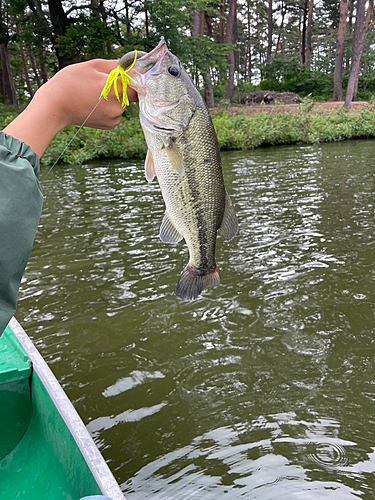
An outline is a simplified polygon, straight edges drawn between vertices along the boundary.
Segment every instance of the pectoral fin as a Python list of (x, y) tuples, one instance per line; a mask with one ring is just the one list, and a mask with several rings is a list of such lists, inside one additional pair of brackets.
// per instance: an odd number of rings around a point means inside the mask
[(165, 149), (172, 167), (182, 178), (185, 173), (185, 169), (183, 159), (174, 142), (173, 138), (168, 138), (168, 139), (163, 146), (163, 149)]
[(154, 178), (156, 174), (155, 171), (155, 166), (152, 154), (148, 149), (145, 161), (145, 176), (148, 182), (151, 183)]
[(183, 238), (177, 230), (171, 221), (169, 217), (167, 212), (166, 212), (161, 225), (160, 230), (160, 238), (164, 243), (171, 244), (175, 244), (182, 240)]
[(220, 232), (226, 241), (230, 241), (234, 238), (238, 231), (238, 222), (236, 214), (233, 205), (229, 196), (226, 191), (225, 200), (225, 210), (223, 220), (220, 228)]

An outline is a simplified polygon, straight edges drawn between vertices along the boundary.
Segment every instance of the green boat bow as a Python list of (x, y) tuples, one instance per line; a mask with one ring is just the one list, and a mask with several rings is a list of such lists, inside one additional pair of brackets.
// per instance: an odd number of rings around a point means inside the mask
[(14, 317), (0, 339), (0, 498), (10, 500), (82, 500), (86, 497), (99, 499), (124, 500), (122, 492), (82, 421), (55, 377), (27, 335)]

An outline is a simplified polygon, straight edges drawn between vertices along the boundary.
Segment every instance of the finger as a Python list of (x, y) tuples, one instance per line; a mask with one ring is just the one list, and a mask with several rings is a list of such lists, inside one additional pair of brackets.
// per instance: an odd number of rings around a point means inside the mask
[(100, 72), (108, 74), (114, 69), (117, 67), (119, 60), (117, 59), (106, 60), (104, 59), (95, 59), (91, 61), (88, 61), (92, 66), (95, 69)]
[(138, 102), (138, 95), (136, 91), (128, 86), (127, 89), (127, 95), (130, 102)]

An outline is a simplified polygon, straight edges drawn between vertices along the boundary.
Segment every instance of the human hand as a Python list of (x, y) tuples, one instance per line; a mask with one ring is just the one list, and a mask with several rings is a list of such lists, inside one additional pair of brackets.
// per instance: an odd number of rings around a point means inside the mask
[[(96, 59), (87, 62), (70, 65), (59, 72), (37, 92), (42, 94), (41, 98), (37, 95), (39, 101), (55, 108), (61, 120), (61, 127), (64, 128), (69, 125), (81, 125), (90, 116), (85, 125), (92, 128), (112, 129), (119, 124), (124, 110), (120, 103), (115, 96), (113, 89), (108, 95), (108, 99), (99, 101), (99, 97), (106, 83), (109, 74), (118, 64), (118, 60), (110, 60)], [(138, 101), (136, 92), (128, 87), (127, 92), (129, 100), (133, 102)], [(121, 87), (120, 80), (117, 85)], [(90, 115), (96, 105), (94, 112)]]
[[(123, 110), (124, 110), (116, 98), (112, 88), (107, 100), (102, 99), (99, 103), (99, 97), (111, 70), (117, 67), (118, 60), (108, 60), (96, 59), (89, 61), (72, 65), (58, 72), (55, 76), (40, 88), (25, 111), (3, 130), (4, 132), (30, 145), (40, 157), (56, 134), (69, 125), (81, 125), (88, 119), (84, 126), (109, 130), (120, 124)], [(128, 87), (127, 94), (130, 102), (138, 101), (136, 92)]]

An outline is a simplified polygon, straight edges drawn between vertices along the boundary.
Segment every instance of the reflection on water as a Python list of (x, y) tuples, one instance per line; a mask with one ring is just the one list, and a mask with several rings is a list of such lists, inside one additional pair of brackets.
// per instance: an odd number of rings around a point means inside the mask
[(80, 167), (57, 167), (44, 182), (46, 201), (37, 240), (22, 287), (18, 317), (49, 363), (78, 410), (129, 499), (237, 498), (268, 499), (325, 499), (374, 498), (375, 493), (374, 244), (374, 199), (375, 145), (371, 140), (310, 147), (282, 147), (223, 155), (226, 184), (238, 211), (240, 233), (230, 244), (219, 239), (217, 255), (223, 286), (208, 290), (194, 303), (178, 302), (173, 291), (188, 258), (186, 245), (163, 245), (157, 236), (164, 208), (157, 184), (145, 182), (142, 165), (129, 162), (100, 162)]

